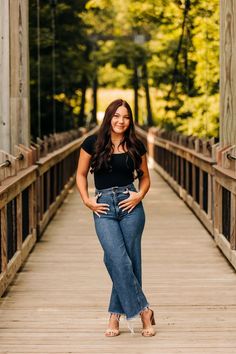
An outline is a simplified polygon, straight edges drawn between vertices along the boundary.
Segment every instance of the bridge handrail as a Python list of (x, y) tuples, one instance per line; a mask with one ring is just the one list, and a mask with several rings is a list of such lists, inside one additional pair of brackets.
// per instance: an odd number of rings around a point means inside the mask
[[(22, 146), (16, 147), (16, 157), (1, 151), (0, 156), (0, 160), (3, 164), (0, 170), (1, 183), (0, 186), (0, 296), (3, 294), (14, 277), (17, 271), (27, 257), (37, 240), (39, 240), (49, 221), (53, 216), (71, 188), (75, 181), (75, 173), (81, 144), (86, 135), (86, 130), (82, 128), (79, 132), (58, 135), (49, 149), (47, 138), (43, 140), (38, 144), (32, 144), (30, 148)], [(5, 159), (9, 159), (10, 164), (4, 164)], [(97, 127), (88, 132), (90, 133), (96, 131)], [(43, 150), (39, 145), (44, 145)], [(47, 153), (45, 156), (45, 149)]]
[(236, 146), (230, 146), (222, 148), (214, 139), (207, 140), (194, 137), (187, 137), (175, 132), (166, 132), (155, 127), (151, 127), (146, 131), (139, 127), (135, 129), (146, 146), (149, 154), (149, 163), (154, 167), (193, 211), (205, 226), (214, 238), (216, 243), (234, 267), (236, 268), (236, 162), (234, 158), (228, 158), (236, 155)]

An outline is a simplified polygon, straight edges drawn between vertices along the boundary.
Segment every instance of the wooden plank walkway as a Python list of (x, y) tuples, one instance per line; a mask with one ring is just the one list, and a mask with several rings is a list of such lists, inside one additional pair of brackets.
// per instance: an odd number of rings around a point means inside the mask
[[(70, 194), (47, 229), (41, 241), (37, 243), (33, 251), (5, 295), (0, 300), (0, 354), (7, 353), (30, 354), (65, 353), (114, 353), (151, 354), (200, 353), (215, 354), (219, 353), (232, 354), (236, 353), (236, 275), (233, 269), (215, 245), (211, 237), (198, 220), (187, 207), (158, 175), (152, 171), (151, 176), (152, 183), (151, 188), (143, 201), (146, 213), (146, 224), (142, 239), (143, 271), (143, 289), (156, 315), (156, 336), (147, 339), (140, 335), (141, 323), (139, 319), (134, 320), (135, 335), (131, 334), (123, 317), (120, 323), (121, 335), (114, 338), (106, 338), (103, 333), (106, 328), (108, 319), (107, 309), (111, 288), (111, 282), (103, 262), (103, 253), (95, 232), (92, 214), (89, 209), (84, 207), (75, 188)], [(93, 187), (90, 179), (90, 192), (93, 193)]]

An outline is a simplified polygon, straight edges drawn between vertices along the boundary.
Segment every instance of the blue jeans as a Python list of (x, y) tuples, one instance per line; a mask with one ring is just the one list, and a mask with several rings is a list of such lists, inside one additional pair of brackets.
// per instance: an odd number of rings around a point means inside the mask
[(129, 320), (138, 316), (140, 312), (150, 306), (142, 290), (141, 250), (141, 238), (145, 223), (145, 214), (141, 200), (129, 214), (127, 210), (123, 211), (119, 208), (118, 203), (123, 200), (129, 198), (129, 190), (137, 192), (133, 183), (128, 185), (120, 187), (113, 187), (105, 189), (95, 189), (95, 196), (97, 196), (97, 203), (105, 203), (109, 204), (109, 209), (106, 214), (100, 213), (100, 217), (93, 212), (95, 227), (99, 241), (104, 251), (104, 256), (103, 260), (113, 283), (108, 311), (113, 313), (126, 315), (126, 319)]

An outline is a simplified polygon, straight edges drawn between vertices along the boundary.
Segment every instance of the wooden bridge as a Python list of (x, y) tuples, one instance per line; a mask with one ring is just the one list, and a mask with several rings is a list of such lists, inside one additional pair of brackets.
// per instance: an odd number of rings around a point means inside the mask
[[(213, 353), (233, 354), (236, 350), (236, 310), (235, 306), (236, 286), (234, 270), (222, 255), (211, 236), (183, 202), (176, 195), (154, 170), (151, 174), (151, 188), (144, 201), (147, 218), (142, 244), (143, 250), (143, 269), (144, 289), (157, 318), (157, 335), (149, 340), (141, 336), (141, 323), (138, 319), (134, 321), (135, 334), (131, 335), (124, 318), (120, 322), (121, 336), (114, 339), (104, 337), (103, 333), (107, 325), (108, 317), (107, 307), (111, 288), (111, 282), (102, 260), (103, 254), (94, 229), (92, 214), (83, 204), (75, 187), (71, 189), (69, 195), (29, 257), (0, 301), (0, 344), (0, 353), (118, 353), (124, 347), (130, 353)], [(88, 191), (93, 192), (92, 182)]]
[[(140, 336), (141, 322), (135, 319), (135, 335), (131, 335), (125, 321), (121, 321), (122, 335), (116, 338), (106, 338), (103, 333), (107, 326), (108, 316), (107, 308), (111, 283), (102, 260), (102, 251), (95, 232), (91, 211), (82, 204), (75, 186), (75, 175), (81, 142), (86, 136), (95, 132), (98, 127), (77, 129), (62, 133), (56, 133), (35, 142), (30, 142), (29, 105), (28, 49), (27, 35), (28, 31), (27, 1), (15, 1), (3, 0), (0, 4), (0, 75), (3, 79), (0, 88), (0, 214), (0, 354), (7, 353), (115, 353), (125, 349), (134, 354), (217, 353), (231, 354), (236, 353), (236, 175), (236, 127), (235, 112), (236, 80), (235, 55), (236, 18), (231, 1), (221, 0), (221, 48), (220, 141), (201, 139), (151, 127), (147, 128), (136, 126), (137, 134), (147, 148), (151, 175), (151, 188), (143, 201), (147, 218), (142, 244), (143, 254), (143, 285), (145, 293), (156, 315), (157, 335), (148, 339)], [(90, 193), (94, 192), (90, 175)]]
[[(233, 353), (236, 349), (236, 319), (235, 297), (236, 293), (235, 270), (235, 251), (232, 247), (234, 241), (218, 230), (229, 230), (227, 211), (219, 213), (225, 205), (224, 193), (235, 193), (234, 189), (223, 192), (231, 173), (230, 169), (214, 168), (214, 161), (211, 155), (215, 147), (204, 149), (204, 141), (199, 152), (189, 146), (199, 146), (199, 142), (181, 142), (182, 137), (174, 135), (168, 139), (152, 129), (148, 133), (137, 127), (137, 132), (149, 151), (149, 160), (151, 175), (151, 187), (144, 201), (147, 218), (142, 244), (143, 250), (143, 270), (144, 290), (157, 317), (157, 335), (148, 341), (140, 335), (141, 323), (137, 318), (134, 323), (135, 335), (131, 335), (124, 318), (121, 322), (122, 336), (111, 339), (103, 335), (108, 319), (107, 306), (111, 283), (102, 260), (102, 251), (96, 235), (91, 211), (84, 206), (74, 185), (75, 162), (78, 158), (79, 148), (84, 136), (79, 137), (60, 148), (46, 154), (45, 149), (54, 144), (47, 141), (36, 147), (35, 155), (47, 155), (39, 158), (36, 165), (24, 169), (16, 175), (4, 180), (1, 187), (1, 291), (3, 295), (0, 301), (0, 353), (104, 353), (115, 353), (126, 347), (132, 353), (201, 353)], [(89, 192), (93, 193), (93, 184), (90, 175)], [(217, 174), (219, 170), (226, 175), (221, 180)], [(221, 254), (222, 249), (232, 264)], [(22, 226), (18, 223), (21, 214)], [(173, 157), (166, 160), (168, 153)], [(218, 182), (218, 187), (211, 187)], [(54, 214), (53, 220), (47, 225)], [(64, 204), (58, 208), (64, 199)]]

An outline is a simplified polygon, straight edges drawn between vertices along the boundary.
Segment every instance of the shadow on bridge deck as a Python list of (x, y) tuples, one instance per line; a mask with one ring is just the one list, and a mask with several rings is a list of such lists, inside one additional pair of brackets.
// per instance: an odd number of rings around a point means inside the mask
[[(128, 353), (172, 354), (177, 353), (218, 353), (231, 354), (236, 352), (236, 280), (235, 271), (223, 256), (206, 230), (185, 204), (155, 172), (151, 171), (151, 187), (143, 202), (146, 214), (146, 223), (142, 241), (143, 287), (148, 300), (156, 315), (156, 337), (145, 338), (140, 335), (141, 323), (139, 319), (134, 321), (135, 335), (131, 335), (123, 317), (120, 323), (121, 335), (115, 338), (106, 338), (103, 334), (107, 326), (108, 316), (107, 310), (111, 287), (111, 282), (103, 262), (103, 253), (95, 232), (92, 212), (83, 206), (78, 193), (75, 187), (59, 210), (22, 268), (0, 301), (0, 353), (105, 353), (120, 353), (121, 349)], [(90, 176), (90, 193), (93, 193), (93, 184)]]

